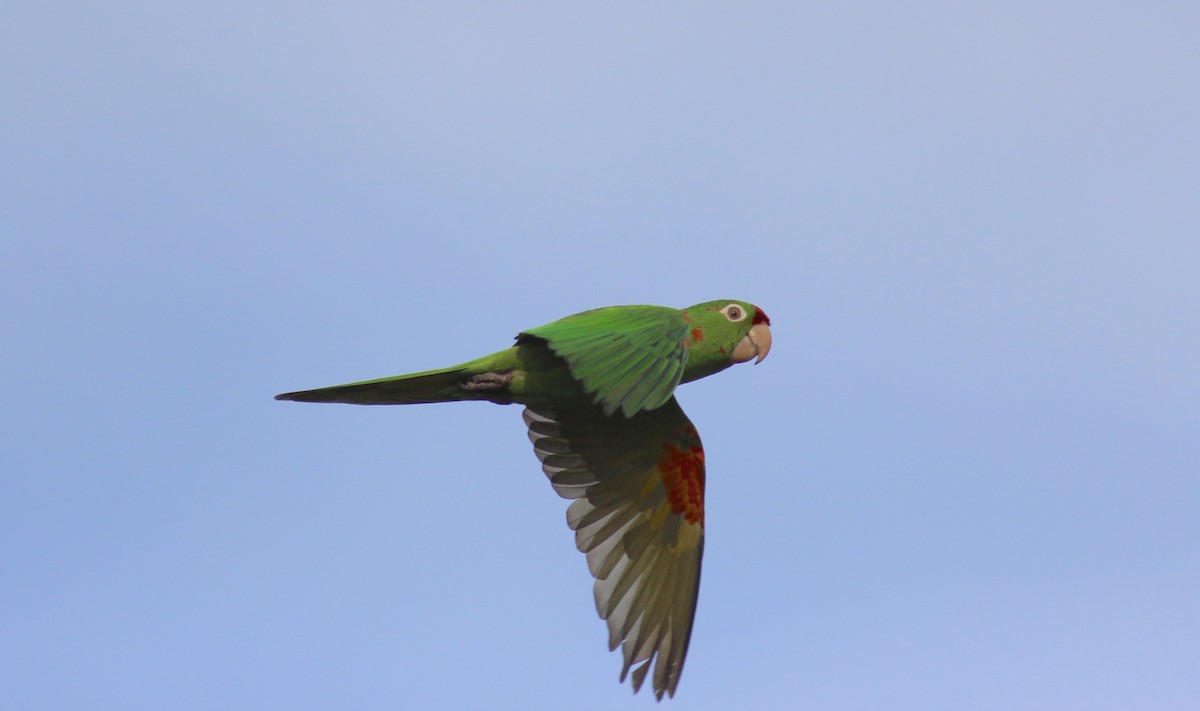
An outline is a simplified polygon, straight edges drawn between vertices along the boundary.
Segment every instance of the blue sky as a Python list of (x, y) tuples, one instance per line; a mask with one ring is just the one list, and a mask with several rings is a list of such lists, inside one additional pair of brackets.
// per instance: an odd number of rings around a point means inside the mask
[(729, 296), (758, 303), (773, 317), (772, 357), (681, 388), (679, 398), (704, 437), (709, 462), (705, 575), (688, 663), (672, 709), (1186, 709), (1200, 697), (1200, 65), (1195, 4), (465, 3), (15, 3), (1, 21), (0, 321), (5, 400), (0, 412), (0, 706), (25, 709), (651, 708), (652, 695), (631, 696), (592, 607), (589, 576), (523, 430), (519, 409), (478, 403), (377, 409), (273, 402), (274, 393), (450, 365), (506, 346), (516, 331), (594, 306), (640, 302), (678, 306)]

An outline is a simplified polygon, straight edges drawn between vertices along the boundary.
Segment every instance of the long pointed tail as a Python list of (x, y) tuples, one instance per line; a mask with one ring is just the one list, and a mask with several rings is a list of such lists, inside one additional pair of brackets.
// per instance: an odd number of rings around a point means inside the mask
[(342, 403), (366, 405), (434, 403), (461, 400), (483, 399), (477, 388), (472, 388), (471, 383), (479, 377), (462, 365), (447, 369), (411, 374), (324, 388), (280, 394), (274, 399), (307, 402)]

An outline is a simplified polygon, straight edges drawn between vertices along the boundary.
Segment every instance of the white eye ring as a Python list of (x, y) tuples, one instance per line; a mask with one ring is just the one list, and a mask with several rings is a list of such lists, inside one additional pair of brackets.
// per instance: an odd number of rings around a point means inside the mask
[(746, 312), (740, 305), (731, 303), (721, 309), (721, 313), (725, 315), (728, 320), (735, 322), (743, 320), (746, 316)]

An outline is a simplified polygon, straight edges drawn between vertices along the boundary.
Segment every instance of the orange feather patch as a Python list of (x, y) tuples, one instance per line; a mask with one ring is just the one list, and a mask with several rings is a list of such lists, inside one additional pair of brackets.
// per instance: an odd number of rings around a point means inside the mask
[(658, 461), (658, 465), (667, 494), (669, 504), (672, 511), (677, 514), (682, 514), (687, 522), (704, 527), (704, 453), (697, 433), (694, 427), (686, 427), (677, 433), (678, 441), (684, 443), (683, 448), (672, 442), (662, 444), (663, 451)]

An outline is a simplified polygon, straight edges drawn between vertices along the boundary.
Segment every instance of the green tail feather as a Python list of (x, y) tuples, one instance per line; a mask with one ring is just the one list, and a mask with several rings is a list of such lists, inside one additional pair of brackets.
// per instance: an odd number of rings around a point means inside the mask
[(480, 388), (470, 385), (481, 378), (463, 365), (448, 369), (425, 372), (317, 389), (280, 394), (274, 399), (305, 402), (342, 403), (365, 405), (398, 404), (416, 404), (478, 399), (483, 399)]
[(515, 402), (553, 404), (560, 407), (569, 404), (589, 404), (593, 401), (570, 374), (566, 362), (550, 351), (540, 339), (535, 339), (486, 356), (447, 368), (331, 387), (276, 395), (276, 400), (369, 405), (434, 403), (440, 402), (485, 400), (501, 404), (509, 404)]

